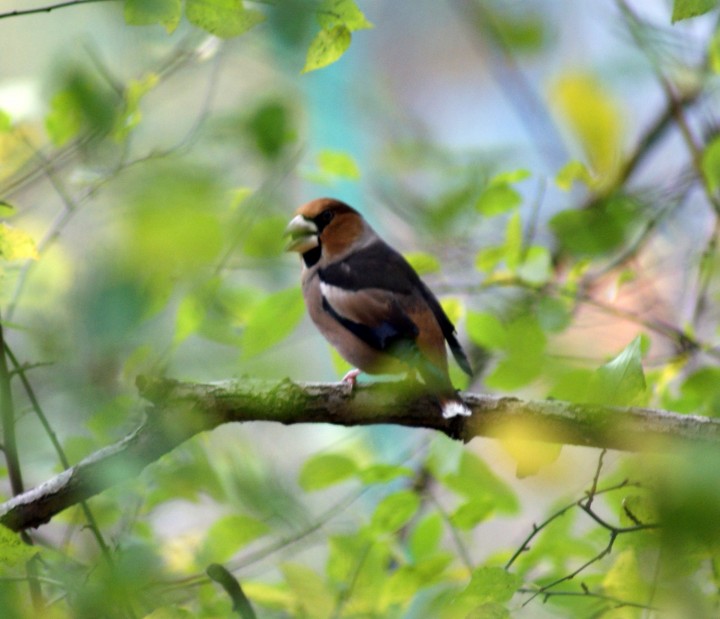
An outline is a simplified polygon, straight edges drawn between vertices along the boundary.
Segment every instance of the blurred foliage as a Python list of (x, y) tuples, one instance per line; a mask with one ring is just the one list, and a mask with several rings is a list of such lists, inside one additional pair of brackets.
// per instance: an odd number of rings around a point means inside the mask
[[(231, 0), (125, 0), (122, 7), (76, 6), (76, 16), (95, 9), (108, 40), (82, 44), (81, 58), (63, 48), (48, 71), (31, 74), (37, 104), (0, 109), (0, 379), (3, 440), (2, 493), (9, 499), (11, 474), (33, 485), (132, 432), (144, 415), (133, 384), (137, 374), (160, 373), (203, 381), (245, 376), (329, 380), (343, 364), (307, 326), (296, 264), (283, 255), (283, 230), (298, 202), (320, 191), (382, 198), (366, 215), (394, 242), (439, 295), (478, 371), (467, 388), (593, 404), (602, 425), (602, 406), (644, 405), (714, 418), (720, 414), (719, 314), (720, 146), (716, 117), (720, 35), (714, 20), (717, 1), (676, 0), (648, 13), (642, 2), (613, 2), (611, 51), (594, 63), (558, 56), (565, 21), (547, 3), (457, 2), (456, 23), (478, 48), (507, 105), (519, 108), (534, 147), (527, 150), (511, 132), (483, 152), (447, 143), (415, 117), (414, 101), (377, 105), (378, 80), (368, 62), (392, 66), (411, 28), (429, 54), (420, 60), (437, 121), (476, 72), (472, 63), (453, 65), (432, 46), (446, 24), (413, 22), (415, 8), (394, 7), (395, 23), (373, 17), (379, 6), (353, 0), (300, 0), (272, 3)], [(394, 428), (353, 431), (319, 427), (288, 430), (249, 423), (194, 438), (124, 483), (62, 513), (36, 533), (0, 532), (0, 605), (3, 617), (229, 617), (371, 619), (546, 617), (715, 617), (720, 606), (720, 464), (716, 451), (705, 447), (629, 456), (534, 442), (534, 428), (510, 424), (499, 440), (462, 445), (440, 436)], [(399, 46), (369, 49), (324, 70), (386, 27)], [(19, 5), (16, 14), (0, 13), (0, 27), (32, 19)], [(46, 49), (30, 30), (21, 30), (29, 49)], [(343, 141), (325, 136), (337, 113)], [(400, 66), (402, 87), (411, 92), (412, 71)], [(491, 131), (496, 121), (480, 110), (477, 123)], [(122, 63), (137, 45), (142, 63)], [(60, 21), (61, 4), (42, 18)]]

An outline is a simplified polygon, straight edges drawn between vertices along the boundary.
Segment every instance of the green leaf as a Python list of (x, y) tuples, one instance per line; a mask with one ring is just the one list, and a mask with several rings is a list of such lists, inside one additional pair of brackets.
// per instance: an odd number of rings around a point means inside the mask
[(189, 22), (198, 27), (220, 38), (231, 38), (242, 34), (266, 19), (263, 13), (254, 9), (247, 9), (243, 4), (242, 0), (186, 0), (186, 15)]
[(718, 0), (674, 0), (672, 16), (672, 23), (704, 14), (718, 7)]
[(0, 221), (0, 257), (7, 261), (24, 260), (30, 259), (35, 260), (39, 259), (39, 256), (36, 245), (30, 234), (9, 225)]
[(494, 315), (490, 313), (469, 311), (466, 320), (466, 329), (469, 336), (475, 344), (481, 347), (491, 349), (501, 349), (505, 347), (507, 343), (505, 327), (499, 319)]
[(412, 530), (408, 540), (408, 547), (413, 560), (417, 562), (432, 555), (438, 550), (443, 534), (443, 520), (439, 513), (430, 513), (419, 521)]
[(342, 151), (324, 150), (318, 154), (317, 160), (321, 174), (342, 179), (351, 180), (358, 180), (360, 177), (360, 171), (358, 166), (352, 156)]
[(124, 7), (124, 15), (126, 23), (130, 25), (145, 25), (160, 24), (164, 26), (168, 32), (174, 31), (180, 21), (182, 13), (182, 4), (181, 0), (125, 0)]
[(76, 68), (68, 71), (62, 78), (63, 86), (51, 99), (49, 112), (45, 119), (45, 126), (49, 136), (56, 146), (61, 146), (81, 132), (85, 132), (94, 137), (105, 137), (116, 125), (122, 101), (117, 92), (95, 74), (86, 70)]
[(531, 177), (531, 172), (527, 169), (521, 168), (516, 170), (505, 171), (493, 176), (489, 182), (490, 186), (510, 184), (516, 183), (527, 179)]
[(720, 416), (720, 368), (714, 367), (702, 367), (690, 374), (683, 382), (679, 390), (679, 397), (668, 397), (664, 403), (666, 407), (676, 412), (693, 414), (713, 417)]
[(528, 384), (540, 374), (546, 363), (545, 355), (546, 337), (536, 317), (528, 314), (517, 317), (505, 325), (505, 339), (504, 348), (505, 356), (498, 363), (486, 380), (487, 386), (501, 390), (510, 390), (517, 389)]
[(0, 217), (5, 218), (10, 217), (15, 214), (17, 210), (16, 207), (9, 203), (2, 200), (0, 200)]
[(478, 270), (485, 273), (490, 273), (497, 267), (504, 257), (506, 249), (504, 245), (492, 246), (485, 247), (478, 251), (475, 260), (475, 265)]
[(574, 160), (567, 163), (557, 174), (555, 180), (558, 187), (564, 191), (569, 191), (575, 182), (580, 182), (591, 188), (594, 186), (595, 182), (591, 174), (583, 162)]
[(440, 263), (438, 259), (431, 254), (424, 252), (411, 252), (403, 254), (405, 258), (419, 275), (424, 275), (439, 272), (440, 270)]
[(479, 504), (487, 502), (497, 511), (505, 513), (515, 513), (518, 508), (518, 502), (514, 492), (506, 483), (496, 476), (486, 464), (476, 455), (468, 451), (463, 451), (460, 457), (460, 462), (457, 471), (443, 475), (439, 478), (448, 488), (470, 500)]
[(398, 530), (408, 523), (420, 507), (420, 500), (417, 494), (410, 490), (401, 490), (384, 498), (378, 505), (372, 517), (371, 525), (374, 531), (392, 533)]
[(475, 608), (471, 612), (466, 615), (464, 619), (511, 619), (510, 611), (502, 604), (495, 602), (486, 602)]
[(350, 30), (345, 26), (339, 25), (329, 29), (322, 29), (314, 38), (309, 47), (306, 58), (306, 62), (302, 72), (304, 73), (319, 69), (335, 62), (343, 55), (350, 45), (352, 36)]
[(563, 249), (579, 257), (589, 256), (596, 257), (618, 249), (632, 235), (640, 221), (642, 212), (639, 204), (629, 197), (620, 195), (611, 197), (581, 210), (572, 209), (559, 212), (549, 222), (552, 231)]
[(720, 186), (720, 135), (718, 135), (707, 145), (703, 153), (702, 160), (702, 169), (709, 189), (713, 192), (717, 191)]
[(242, 357), (246, 359), (263, 352), (289, 335), (302, 318), (304, 311), (304, 304), (300, 288), (296, 287), (278, 292), (270, 295), (254, 307), (250, 314), (242, 336)]
[(138, 126), (142, 119), (142, 114), (140, 108), (140, 103), (143, 97), (155, 87), (159, 80), (159, 76), (154, 73), (150, 73), (139, 79), (130, 81), (127, 86), (124, 93), (125, 103), (123, 111), (118, 117), (114, 135), (119, 141), (126, 139), (130, 132)]
[(457, 325), (465, 314), (465, 308), (462, 300), (456, 297), (443, 297), (441, 301), (441, 306), (443, 310), (454, 325)]
[(328, 30), (338, 25), (344, 26), (350, 31), (373, 28), (373, 24), (369, 22), (357, 6), (354, 0), (323, 0), (317, 10), (317, 17), (319, 23), (323, 29)]
[(720, 29), (717, 29), (709, 44), (708, 51), (708, 57), (710, 66), (713, 72), (720, 75)]
[(628, 549), (618, 554), (612, 565), (603, 578), (602, 585), (605, 593), (612, 597), (642, 604), (652, 593), (648, 584), (641, 574), (640, 568), (634, 549)]
[(474, 570), (470, 582), (461, 595), (465, 597), (472, 597), (479, 603), (495, 603), (502, 604), (508, 602), (513, 596), (522, 583), (522, 579), (517, 574), (513, 574), (499, 567), (481, 567)]
[(174, 338), (175, 343), (181, 342), (191, 335), (197, 332), (205, 317), (206, 313), (205, 305), (200, 298), (195, 295), (188, 295), (182, 299), (178, 307), (176, 315), (176, 324)]
[(401, 477), (411, 477), (415, 474), (412, 469), (399, 465), (378, 463), (369, 466), (359, 471), (359, 477), (363, 484), (368, 485), (372, 484), (387, 483)]
[(624, 132), (623, 127), (623, 114), (617, 103), (609, 94), (609, 89), (592, 75), (580, 73), (564, 75), (555, 86), (553, 97), (563, 119), (574, 133), (587, 156), (594, 172), (607, 183), (612, 182), (620, 160), (619, 154), (621, 150)]
[[(402, 608), (407, 606), (410, 601), (416, 600), (423, 591), (436, 584), (446, 584), (449, 579), (446, 573), (446, 569), (453, 559), (452, 553), (447, 552), (438, 552), (423, 560), (409, 564), (402, 564), (392, 570), (384, 581), (381, 596), (381, 608), (391, 607)], [(413, 616), (418, 617), (425, 617), (430, 616), (421, 613)], [(387, 617), (386, 612), (374, 617)], [(464, 615), (455, 615), (455, 617), (461, 617)]]
[(172, 605), (174, 606), (165, 606), (159, 607), (143, 617), (143, 619), (194, 619), (197, 615), (179, 606)]
[(52, 97), (50, 104), (50, 110), (45, 119), (45, 127), (48, 134), (55, 146), (61, 146), (79, 134), (82, 124), (82, 119), (76, 104), (74, 95), (67, 91), (61, 91)]
[(285, 563), (281, 565), (280, 570), (291, 590), (295, 595), (296, 604), (294, 616), (301, 617), (329, 617), (332, 613), (335, 603), (335, 595), (316, 572), (307, 566), (296, 563)]
[(199, 561), (202, 564), (213, 562), (224, 562), (231, 558), (237, 551), (256, 539), (270, 532), (270, 527), (265, 523), (248, 515), (230, 515), (225, 516), (214, 522), (208, 531), (200, 556)]
[(281, 100), (270, 100), (263, 103), (253, 110), (246, 123), (246, 130), (260, 153), (269, 160), (275, 160), (280, 156), (286, 145), (292, 141), (296, 136), (292, 121), (291, 111), (286, 103)]
[(560, 332), (569, 326), (572, 319), (571, 309), (568, 301), (553, 297), (543, 296), (538, 301), (535, 306), (535, 315), (542, 330), (548, 332)]
[(522, 198), (519, 193), (507, 184), (503, 184), (489, 187), (484, 191), (478, 199), (475, 206), (478, 211), (483, 215), (487, 217), (495, 216), (504, 213), (517, 207), (522, 203)]
[(306, 491), (312, 491), (325, 488), (343, 481), (354, 475), (357, 471), (357, 465), (353, 460), (346, 456), (339, 454), (319, 454), (312, 457), (305, 461), (299, 476), (299, 485)]
[(526, 282), (537, 285), (543, 284), (549, 281), (552, 275), (552, 259), (548, 248), (540, 246), (532, 246), (528, 248), (523, 260), (517, 269), (517, 275)]
[(471, 530), (481, 522), (487, 519), (494, 511), (494, 505), (490, 497), (486, 496), (479, 499), (469, 501), (461, 505), (451, 516), (450, 520), (453, 525), (459, 529), (464, 530)]
[(488, 183), (488, 185), (478, 199), (475, 205), (476, 209), (482, 214), (488, 217), (495, 216), (504, 213), (517, 207), (522, 203), (522, 196), (510, 185), (526, 179), (530, 176), (530, 171), (523, 169), (519, 169), (501, 173), (493, 177)]
[(283, 236), (283, 232), (287, 224), (287, 219), (285, 216), (276, 215), (268, 217), (264, 217), (253, 223), (248, 232), (247, 237), (242, 247), (243, 252), (247, 255), (256, 258), (269, 258), (280, 255), (284, 252), (285, 240)]
[(506, 235), (504, 260), (509, 269), (514, 270), (518, 268), (521, 259), (523, 248), (523, 240), (522, 223), (519, 211), (515, 211), (508, 220), (506, 228)]
[(601, 404), (623, 406), (635, 403), (638, 397), (645, 392), (646, 384), (642, 365), (641, 346), (641, 337), (637, 335), (626, 348), (613, 359), (599, 368), (595, 373), (593, 380), (590, 386), (589, 401)]
[(0, 566), (11, 567), (28, 560), (38, 553), (38, 548), (24, 543), (21, 539), (19, 534), (12, 531), (4, 526), (0, 525)]
[(9, 131), (12, 127), (12, 120), (9, 114), (0, 108), (0, 132), (5, 132)]

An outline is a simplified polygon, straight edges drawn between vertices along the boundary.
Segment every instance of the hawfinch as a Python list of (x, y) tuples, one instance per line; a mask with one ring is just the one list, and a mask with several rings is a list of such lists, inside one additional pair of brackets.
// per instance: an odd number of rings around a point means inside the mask
[(381, 239), (359, 213), (349, 206), (335, 199), (321, 198), (300, 206), (286, 230), (290, 240), (286, 250), (298, 252), (302, 259), (302, 290), (311, 319), (342, 357), (358, 369), (349, 372), (343, 380), (352, 384), (361, 370), (373, 375), (417, 371), (428, 389), (439, 398), (444, 418), (472, 414), (459, 398), (449, 378), (445, 342), (447, 342), (459, 366), (470, 376), (472, 371), (467, 358), (457, 339), (454, 327), (436, 298), (405, 259)]

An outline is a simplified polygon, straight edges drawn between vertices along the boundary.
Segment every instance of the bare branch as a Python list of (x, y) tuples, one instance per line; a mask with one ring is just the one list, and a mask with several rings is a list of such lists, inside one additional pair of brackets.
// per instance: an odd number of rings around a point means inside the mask
[(48, 13), (54, 10), (64, 8), (85, 4), (109, 1), (111, 0), (68, 0), (68, 1), (46, 6), (27, 9), (19, 9), (6, 12), (0, 13), (0, 19), (6, 18), (23, 16), (42, 13)]
[(541, 441), (625, 450), (667, 450), (685, 445), (720, 444), (720, 420), (643, 408), (625, 408), (574, 404), (557, 401), (525, 401), (510, 397), (464, 394), (465, 401), (473, 411), (473, 416), (448, 420), (442, 417), (436, 400), (431, 396), (409, 392), (405, 383), (387, 383), (358, 387), (352, 393), (346, 384), (294, 383), (288, 379), (278, 382), (242, 381), (219, 384), (195, 384), (166, 379), (141, 377), (137, 382), (142, 396), (151, 402), (145, 422), (131, 434), (120, 441), (97, 452), (44, 483), (0, 505), (0, 523), (16, 531), (39, 526), (61, 511), (114, 485), (137, 475), (143, 468), (196, 434), (230, 422), (266, 421), (288, 425), (300, 423), (328, 423), (347, 426), (390, 424), (435, 430), (466, 442), (477, 436), (504, 437), (521, 427), (524, 433), (529, 429)]

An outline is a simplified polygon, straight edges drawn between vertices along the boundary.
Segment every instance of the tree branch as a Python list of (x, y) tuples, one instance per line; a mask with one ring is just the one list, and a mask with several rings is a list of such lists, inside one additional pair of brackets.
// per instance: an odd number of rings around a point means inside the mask
[(137, 474), (145, 467), (196, 434), (230, 422), (268, 421), (288, 425), (300, 423), (328, 423), (346, 426), (391, 424), (435, 430), (468, 443), (475, 436), (506, 437), (517, 431), (541, 441), (634, 451), (645, 450), (663, 450), (703, 443), (720, 444), (720, 419), (671, 413), (666, 411), (632, 407), (625, 408), (574, 404), (557, 401), (525, 401), (512, 397), (464, 394), (462, 398), (473, 411), (472, 417), (444, 420), (434, 397), (418, 393), (405, 383), (385, 383), (356, 387), (353, 392), (344, 384), (273, 382), (251, 380), (213, 384), (185, 383), (169, 379), (140, 377), (137, 385), (142, 396), (152, 404), (142, 425), (120, 441), (99, 451), (42, 484), (0, 505), (0, 524), (17, 531), (40, 526), (65, 509)]
[(48, 13), (54, 10), (64, 8), (98, 2), (111, 1), (109, 0), (67, 0), (69, 1), (62, 2), (52, 5), (50, 5), (28, 9), (19, 9), (6, 12), (0, 13), (0, 19), (12, 17), (16, 17), (42, 13)]

